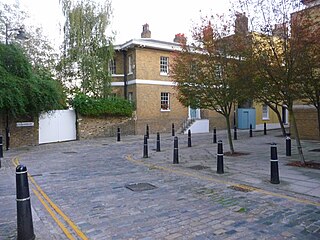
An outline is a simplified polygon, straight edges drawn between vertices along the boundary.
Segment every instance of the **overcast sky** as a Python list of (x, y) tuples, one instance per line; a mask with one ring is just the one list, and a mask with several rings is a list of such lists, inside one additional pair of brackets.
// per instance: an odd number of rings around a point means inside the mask
[[(207, 14), (228, 12), (229, 6), (229, 0), (163, 0), (159, 1), (145, 0), (112, 0), (113, 16), (111, 20), (112, 24), (111, 28), (116, 31), (115, 42), (120, 44), (134, 38), (139, 38), (142, 31), (142, 24), (149, 23), (152, 38), (167, 41), (172, 41), (176, 33), (184, 33), (188, 36), (194, 22), (199, 20), (201, 15), (203, 16)], [(41, 24), (45, 33), (48, 34), (50, 39), (59, 39), (59, 20), (61, 22), (61, 9), (59, 5), (59, 0), (4, 0), (9, 2), (11, 1), (19, 2), (21, 7), (28, 10), (33, 19), (37, 24)]]

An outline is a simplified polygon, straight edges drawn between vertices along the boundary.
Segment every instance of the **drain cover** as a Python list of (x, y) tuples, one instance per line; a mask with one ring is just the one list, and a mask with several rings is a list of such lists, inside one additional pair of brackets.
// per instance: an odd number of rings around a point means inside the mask
[(316, 152), (320, 152), (320, 149), (313, 149), (311, 150), (308, 151)]
[(150, 190), (157, 188), (157, 187), (151, 184), (147, 183), (136, 183), (132, 184), (129, 184), (125, 186), (127, 188), (131, 190), (131, 191), (135, 191), (139, 192), (143, 191)]
[(76, 154), (78, 152), (72, 151), (68, 151), (64, 152), (61, 153), (65, 154)]
[(253, 189), (245, 187), (244, 185), (244, 187), (240, 186), (229, 186), (231, 187), (227, 187), (236, 191), (247, 192), (252, 192), (253, 190)]
[(190, 169), (197, 170), (201, 170), (209, 168), (210, 167), (200, 165), (197, 165), (189, 167)]

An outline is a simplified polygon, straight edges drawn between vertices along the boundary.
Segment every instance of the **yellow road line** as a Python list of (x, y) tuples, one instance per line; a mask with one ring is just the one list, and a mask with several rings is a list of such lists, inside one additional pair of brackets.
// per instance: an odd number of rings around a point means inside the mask
[(58, 225), (66, 236), (71, 240), (75, 240), (75, 239), (66, 227), (59, 220), (56, 215), (47, 204), (43, 199), (38, 191), (32, 188), (32, 189), (34, 193), (42, 204), (49, 213), (54, 220)]
[(261, 193), (265, 195), (269, 195), (273, 196), (287, 199), (295, 202), (317, 206), (319, 207), (320, 203), (308, 200), (289, 196), (282, 194), (269, 191), (249, 186), (241, 184), (236, 184), (232, 182), (213, 178), (211, 177), (198, 175), (193, 173), (188, 172), (184, 172), (180, 170), (177, 170), (153, 164), (147, 163), (140, 161), (132, 159), (132, 155), (127, 155), (125, 158), (132, 163), (145, 166), (149, 168), (156, 169), (185, 176), (197, 178), (203, 180), (212, 181), (218, 183), (232, 186), (239, 187), (252, 191), (255, 191)]
[[(71, 219), (67, 217), (57, 205), (53, 203), (49, 197), (47, 195), (36, 182), (32, 176), (28, 172), (28, 176), (31, 181), (36, 188), (43, 197), (56, 212), (64, 219), (79, 237), (83, 240), (88, 240), (88, 239), (82, 231), (73, 223)], [(17, 166), (19, 165), (19, 161), (17, 157), (12, 160), (12, 161), (15, 166)]]

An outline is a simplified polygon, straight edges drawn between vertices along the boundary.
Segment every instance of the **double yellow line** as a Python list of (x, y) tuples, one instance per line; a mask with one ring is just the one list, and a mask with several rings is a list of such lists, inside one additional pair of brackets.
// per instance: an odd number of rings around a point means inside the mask
[[(36, 182), (32, 176), (32, 175), (28, 173), (28, 177), (33, 185), (31, 188), (34, 193), (45, 208), (69, 240), (77, 240), (74, 236), (68, 229), (63, 222), (60, 221), (58, 216), (60, 216), (69, 226), (74, 232), (76, 236), (83, 240), (88, 240), (88, 236), (87, 238), (84, 233), (76, 226), (70, 218), (65, 215), (59, 207), (54, 203), (51, 200), (47, 195)], [(17, 157), (12, 159), (13, 164), (17, 167), (20, 163)]]

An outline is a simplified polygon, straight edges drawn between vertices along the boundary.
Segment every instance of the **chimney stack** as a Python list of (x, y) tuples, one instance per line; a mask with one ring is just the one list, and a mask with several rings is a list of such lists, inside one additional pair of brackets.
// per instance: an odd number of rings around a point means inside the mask
[(187, 40), (186, 39), (185, 35), (182, 33), (177, 33), (179, 34), (175, 34), (175, 37), (173, 41), (177, 43), (184, 44), (185, 44)]
[(235, 28), (235, 34), (242, 34), (246, 35), (248, 32), (248, 19), (245, 15), (245, 13), (236, 13)]
[(286, 38), (286, 37), (288, 34), (288, 28), (286, 23), (279, 23), (274, 25), (274, 29), (272, 31), (273, 35), (281, 38)]
[(141, 34), (141, 38), (151, 38), (151, 31), (149, 30), (149, 26), (147, 23), (143, 25), (143, 30)]

